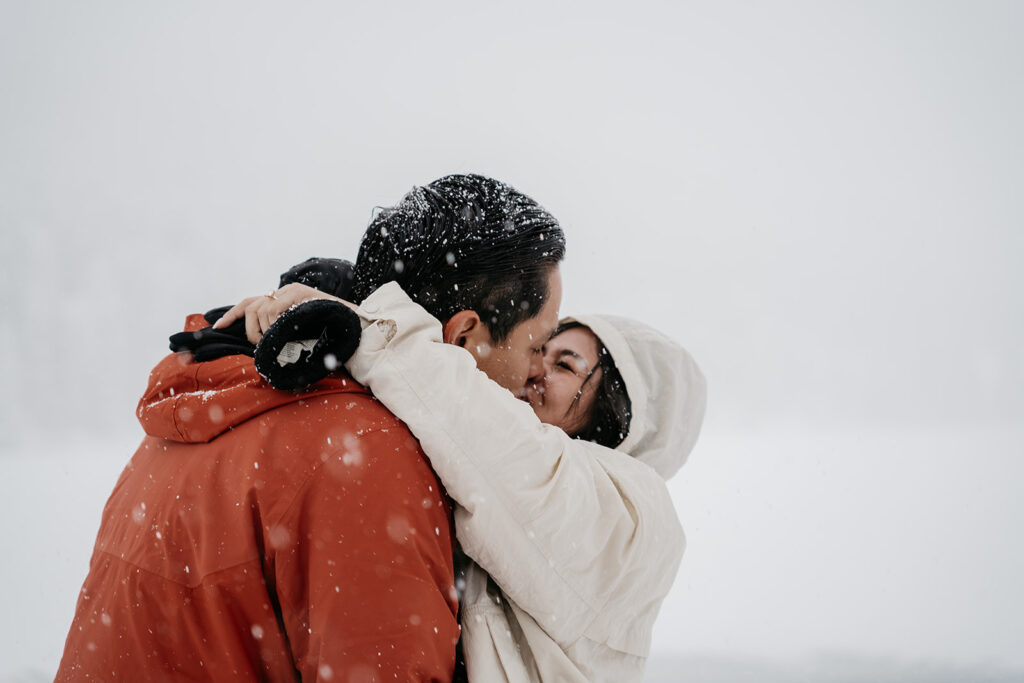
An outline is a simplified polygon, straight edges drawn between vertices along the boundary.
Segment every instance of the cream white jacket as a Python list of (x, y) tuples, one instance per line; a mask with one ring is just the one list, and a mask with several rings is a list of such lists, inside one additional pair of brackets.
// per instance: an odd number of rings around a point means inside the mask
[(622, 318), (591, 316), (577, 318), (601, 338), (624, 378), (634, 411), (628, 436), (617, 450), (570, 438), (558, 428), (540, 423), (531, 408), (477, 370), (473, 357), (462, 348), (442, 343), (442, 328), (438, 321), (409, 299), (396, 283), (379, 288), (360, 306), (364, 329), (360, 346), (347, 364), (350, 373), (411, 428), (456, 505), (456, 536), (471, 560), (461, 595), (463, 648), (470, 681), (640, 681), (649, 650), (652, 627), (661, 603), (674, 580), (684, 548), (684, 536), (664, 481), (684, 463), (697, 437), (704, 412), (705, 380), (686, 351), (653, 329)]

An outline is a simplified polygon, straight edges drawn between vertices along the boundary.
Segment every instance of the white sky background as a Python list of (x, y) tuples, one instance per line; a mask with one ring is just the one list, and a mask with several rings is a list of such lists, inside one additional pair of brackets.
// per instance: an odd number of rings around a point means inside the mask
[(560, 218), (568, 237), (563, 313), (618, 312), (654, 323), (687, 345), (707, 373), (711, 392), (708, 419), (694, 455), (671, 486), (691, 545), (655, 636), (656, 654), (803, 659), (824, 652), (1024, 669), (1024, 610), (1021, 483), (1024, 479), (1024, 236), (1024, 5), (1017, 3), (590, 3), (554, 8), (545, 3), (378, 3), (360, 9), (337, 3), (0, 3), (0, 298), (0, 390), (1, 542), (9, 552), (0, 577), (22, 590), (5, 591), (0, 649), (7, 667), (55, 667), (105, 498), (140, 431), (132, 414), (148, 372), (185, 315), (268, 290), (286, 267), (311, 255), (353, 256), (373, 206), (393, 204), (412, 186), (451, 172), (479, 172), (504, 179), (533, 196)]

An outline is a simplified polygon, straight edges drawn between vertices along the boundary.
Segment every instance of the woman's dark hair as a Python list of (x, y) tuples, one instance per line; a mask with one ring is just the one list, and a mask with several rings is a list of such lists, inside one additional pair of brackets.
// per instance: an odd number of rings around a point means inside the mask
[[(616, 366), (612, 356), (598, 337), (598, 363), (585, 380), (575, 400), (578, 401), (584, 386), (594, 378), (597, 369), (601, 370), (596, 388), (594, 400), (583, 427), (573, 437), (594, 442), (609, 448), (616, 448), (627, 436), (632, 415), (631, 402), (622, 377)], [(590, 329), (579, 322), (571, 321), (559, 325), (553, 336), (574, 328)]]
[(359, 302), (384, 283), (396, 280), (410, 297), (443, 322), (461, 310), (476, 310), (495, 341), (503, 341), (517, 324), (536, 315), (549, 297), (547, 279), (551, 270), (565, 255), (564, 233), (555, 218), (532, 199), (502, 182), (479, 175), (451, 175), (410, 191), (397, 206), (381, 210), (371, 222), (364, 235), (355, 267), (354, 298)]

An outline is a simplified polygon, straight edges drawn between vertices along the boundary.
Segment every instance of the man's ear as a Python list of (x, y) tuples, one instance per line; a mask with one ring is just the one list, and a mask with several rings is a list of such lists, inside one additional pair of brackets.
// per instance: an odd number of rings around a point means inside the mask
[(443, 328), (443, 338), (445, 343), (466, 347), (468, 340), (481, 332), (482, 322), (478, 314), (471, 310), (463, 310), (454, 314), (445, 324)]

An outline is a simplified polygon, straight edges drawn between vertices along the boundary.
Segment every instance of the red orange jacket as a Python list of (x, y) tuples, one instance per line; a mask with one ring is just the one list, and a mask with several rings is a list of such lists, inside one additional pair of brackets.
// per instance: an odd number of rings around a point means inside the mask
[[(262, 381), (249, 358), (238, 355), (200, 364), (172, 354), (155, 367), (137, 413), (147, 435), (121, 476), (105, 508), (88, 575), (83, 586), (56, 681), (366, 681), (449, 680), (459, 631), (453, 581), (451, 511), (444, 492), (408, 429), (351, 378), (331, 377), (301, 394), (276, 391)], [(206, 325), (200, 316), (192, 316), (186, 329)]]

